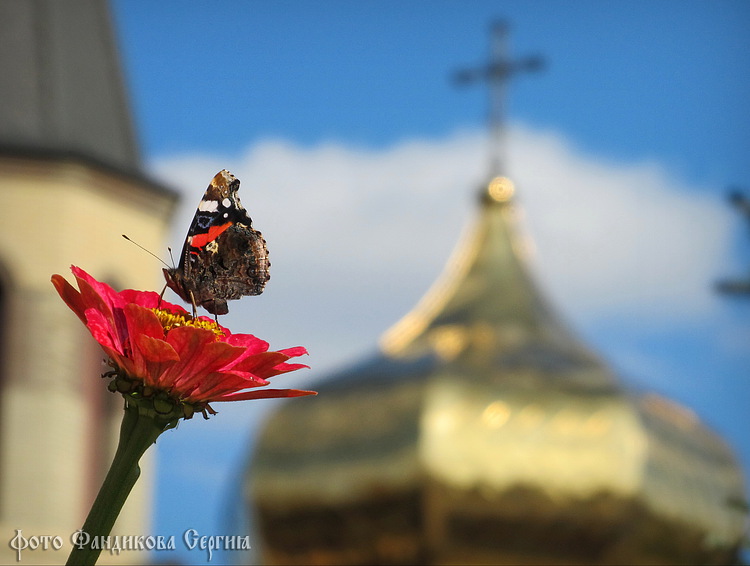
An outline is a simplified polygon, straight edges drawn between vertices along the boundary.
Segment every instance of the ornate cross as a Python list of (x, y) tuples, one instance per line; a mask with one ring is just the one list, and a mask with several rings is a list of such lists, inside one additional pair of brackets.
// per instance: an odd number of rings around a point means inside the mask
[(468, 84), (483, 80), (489, 84), (489, 94), (488, 117), (491, 138), (490, 159), (490, 178), (505, 175), (505, 138), (504, 113), (506, 90), (506, 85), (510, 77), (519, 72), (526, 71), (535, 71), (541, 69), (543, 61), (538, 55), (515, 60), (508, 59), (507, 50), (508, 24), (502, 20), (492, 24), (491, 31), (490, 60), (486, 65), (480, 67), (460, 70), (454, 73), (453, 80), (460, 85)]

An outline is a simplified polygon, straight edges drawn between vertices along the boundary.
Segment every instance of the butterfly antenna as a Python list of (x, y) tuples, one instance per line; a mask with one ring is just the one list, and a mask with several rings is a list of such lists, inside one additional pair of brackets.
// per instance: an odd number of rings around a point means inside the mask
[[(122, 237), (138, 247), (139, 248), (158, 260), (168, 268), (173, 268), (168, 264), (161, 258), (152, 252), (136, 242), (123, 233)], [(171, 248), (167, 248), (169, 249), (170, 257), (172, 260), (174, 266), (174, 261), (172, 255)]]
[(172, 268), (174, 268), (175, 264), (173, 255), (171, 247), (168, 247), (168, 251), (172, 264)]

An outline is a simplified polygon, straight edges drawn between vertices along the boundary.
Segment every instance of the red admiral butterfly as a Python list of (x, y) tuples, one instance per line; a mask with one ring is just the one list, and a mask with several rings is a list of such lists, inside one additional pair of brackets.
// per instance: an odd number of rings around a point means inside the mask
[(239, 299), (244, 295), (260, 295), (270, 277), (269, 270), (270, 265), (266, 243), (260, 232), (252, 228), (251, 218), (241, 204), (237, 194), (240, 183), (228, 170), (222, 170), (212, 179), (198, 207), (187, 234), (177, 268), (163, 268), (166, 284), (185, 301), (192, 304), (194, 317), (197, 306), (203, 306), (210, 314), (221, 315), (228, 313), (227, 301)]

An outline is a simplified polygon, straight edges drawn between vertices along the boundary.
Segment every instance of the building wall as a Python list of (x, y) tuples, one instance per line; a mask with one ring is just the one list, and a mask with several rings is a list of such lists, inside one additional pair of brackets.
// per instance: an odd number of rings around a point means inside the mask
[[(0, 563), (15, 563), (16, 555), (7, 543), (20, 528), (24, 536), (57, 535), (64, 539), (64, 551), (24, 553), (26, 563), (64, 562), (70, 547), (70, 535), (81, 526), (114, 452), (123, 401), (111, 402), (102, 394), (107, 382), (100, 379), (103, 355), (79, 320), (60, 299), (49, 279), (56, 272), (71, 280), (70, 265), (74, 264), (118, 288), (160, 289), (163, 284), (159, 263), (120, 236), (125, 233), (156, 254), (164, 250), (168, 224), (174, 203), (174, 196), (144, 183), (77, 160), (0, 156), (0, 198), (3, 202), (0, 226), (0, 278), (5, 298), (0, 317), (3, 338), (0, 383)], [(114, 530), (123, 534), (148, 535), (150, 526), (152, 459), (147, 453), (142, 474)], [(132, 551), (115, 558), (103, 553), (102, 561), (139, 562), (144, 559)]]

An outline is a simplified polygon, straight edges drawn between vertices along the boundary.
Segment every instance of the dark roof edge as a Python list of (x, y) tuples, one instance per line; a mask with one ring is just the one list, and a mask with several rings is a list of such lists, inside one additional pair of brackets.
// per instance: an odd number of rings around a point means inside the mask
[(130, 169), (115, 165), (75, 150), (63, 150), (55, 148), (50, 148), (0, 144), (0, 158), (5, 157), (50, 161), (75, 162), (90, 166), (102, 172), (119, 177), (138, 184), (173, 201), (177, 201), (180, 197), (179, 193), (174, 189), (152, 179), (139, 169)]

